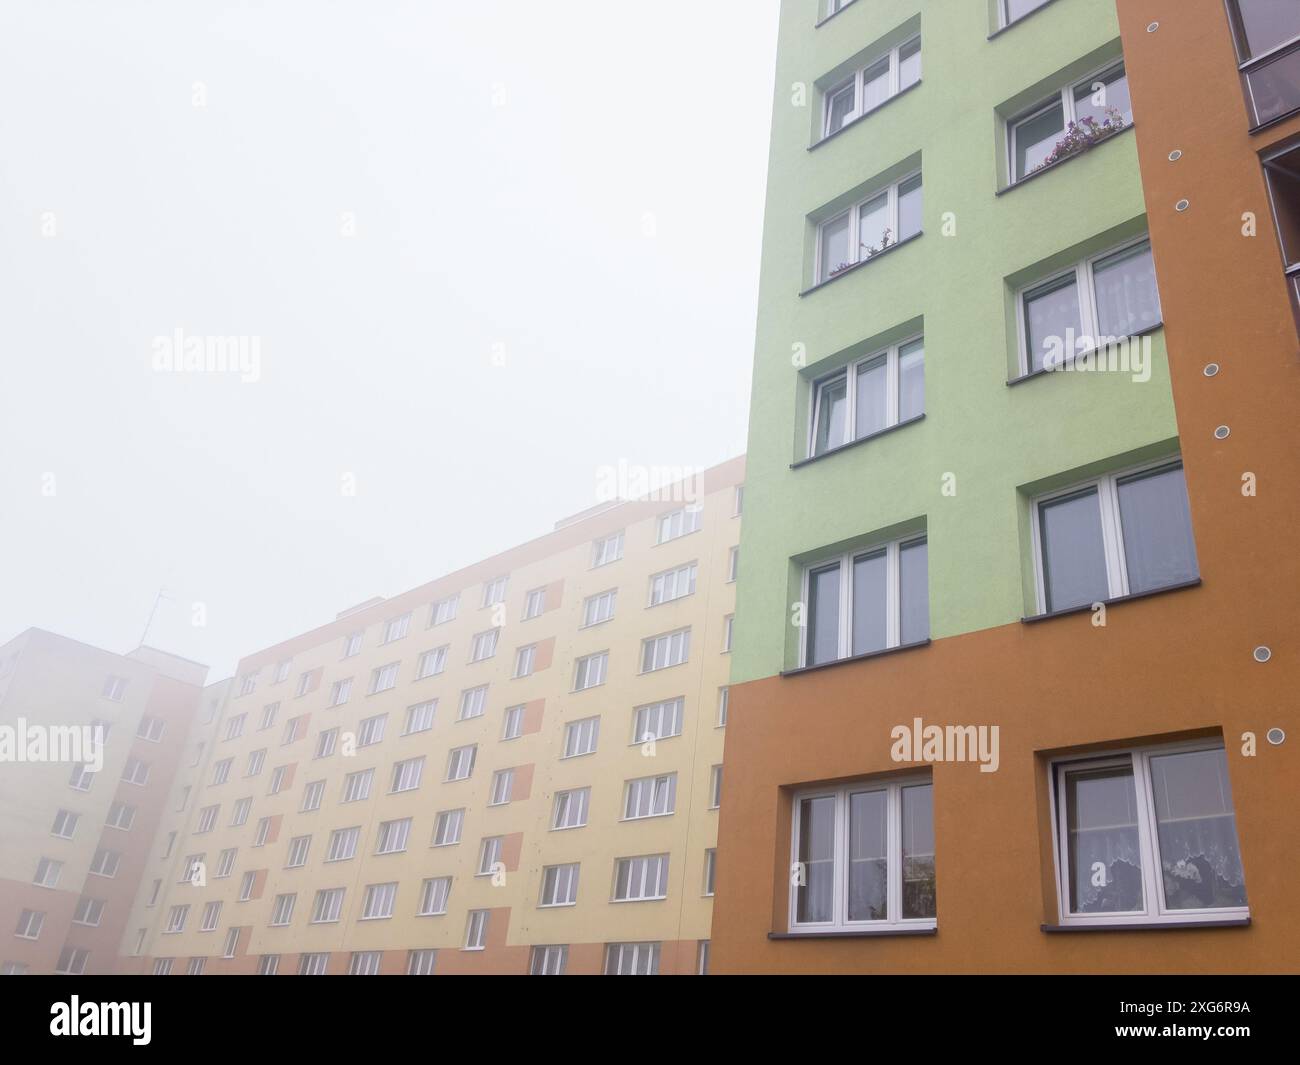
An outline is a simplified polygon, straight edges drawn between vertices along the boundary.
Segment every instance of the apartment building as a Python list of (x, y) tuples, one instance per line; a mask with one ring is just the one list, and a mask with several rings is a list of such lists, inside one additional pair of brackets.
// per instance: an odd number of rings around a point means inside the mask
[(707, 972), (744, 462), (739, 458), (631, 501), (602, 506), (557, 525), (549, 534), (400, 595), (361, 604), (326, 625), (241, 660), (227, 702), (189, 749), (124, 942), (127, 968), (156, 974), (663, 974)]
[(0, 936), (0, 974), (103, 974), (117, 971), (119, 947), (176, 770), (183, 739), (198, 716), (207, 667), (144, 646), (124, 656), (33, 628), (0, 647), (0, 751)]
[(732, 677), (727, 777), (724, 785), (712, 958), (715, 972), (1267, 972), (1292, 970), (1300, 945), (1291, 889), (1300, 870), (1294, 846), (1299, 561), (1288, 533), (1300, 511), (1294, 427), (1300, 420), (1295, 294), (1300, 190), (1300, 5), (1256, 0), (1113, 0), (788, 0), (782, 5), (748, 459), (746, 525)]

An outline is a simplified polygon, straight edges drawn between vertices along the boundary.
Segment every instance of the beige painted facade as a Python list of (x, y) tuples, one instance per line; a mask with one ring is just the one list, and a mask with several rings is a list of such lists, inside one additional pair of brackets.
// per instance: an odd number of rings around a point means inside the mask
[[(713, 805), (714, 768), (722, 764), (721, 704), (730, 666), (725, 643), (734, 606), (733, 551), (739, 545), (742, 458), (706, 471), (687, 495), (701, 508), (698, 530), (660, 542), (661, 520), (688, 505), (681, 491), (594, 510), (561, 524), (550, 534), (399, 596), (363, 604), (327, 625), (241, 661), (228, 701), (191, 735), (153, 854), (123, 942), (126, 969), (145, 972), (296, 972), (314, 962), (331, 974), (377, 965), (381, 972), (406, 973), (414, 950), (437, 973), (526, 973), (538, 946), (565, 947), (546, 956), (566, 973), (601, 972), (611, 956), (607, 944), (658, 944), (657, 950), (613, 951), (613, 963), (653, 965), (662, 973), (697, 971), (711, 924), (712, 899), (706, 888), (708, 853), (715, 845), (718, 811)], [(665, 896), (647, 901), (614, 901), (619, 858), (668, 855)], [(672, 813), (626, 819), (627, 782), (651, 776), (674, 776)], [(636, 708), (681, 699), (681, 733), (646, 743), (633, 742)], [(644, 671), (644, 640), (686, 630), (691, 634), (685, 663)], [(580, 867), (573, 905), (542, 906), (544, 869), (568, 863)], [(654, 575), (695, 565), (694, 593), (649, 606)], [(590, 788), (585, 825), (555, 830), (556, 793)], [(598, 718), (596, 750), (565, 758), (567, 725)], [(426, 879), (452, 878), (444, 914), (418, 916)], [(391, 917), (363, 918), (368, 887), (395, 883)], [(579, 659), (608, 651), (602, 683), (576, 691)], [(439, 813), (464, 810), (459, 843), (433, 846)], [(402, 850), (377, 854), (383, 824), (410, 820)], [(585, 625), (588, 598), (615, 591), (613, 617)], [(327, 861), (334, 832), (357, 828), (355, 856)], [(475, 747), (469, 779), (448, 780), (450, 751)], [(318, 892), (344, 889), (337, 920), (317, 921)], [(396, 764), (421, 759), (418, 787), (393, 791)], [(431, 728), (407, 732), (411, 708), (436, 700)], [(344, 802), (349, 776), (373, 770), (368, 797)], [(467, 949), (471, 911), (488, 911), (482, 949)], [(482, 714), (461, 719), (466, 691), (487, 687)], [(599, 542), (622, 534), (621, 557), (598, 566)], [(475, 637), (497, 630), (495, 653), (471, 662)], [(418, 678), (422, 657), (445, 647), (445, 665), (434, 675)], [(508, 802), (492, 802), (498, 772), (514, 770)], [(272, 926), (278, 896), (295, 895), (288, 924)], [(434, 623), (436, 602), (456, 596), (455, 618)], [(481, 875), (484, 839), (501, 840), (488, 875)], [(289, 867), (292, 843), (310, 836), (305, 863)], [(368, 720), (384, 717), (382, 739), (363, 746)], [(492, 581), (506, 577), (503, 602), (484, 606)], [(516, 677), (520, 648), (533, 647), (531, 674)], [(193, 856), (202, 856), (203, 885), (184, 880)], [(321, 756), (321, 734), (337, 729), (334, 752)], [(508, 736), (507, 711), (518, 707), (518, 735)], [(246, 820), (231, 824), (239, 800), (250, 799)], [(304, 797), (318, 787), (320, 807), (306, 811)], [(335, 706), (339, 683), (351, 680), (347, 700)], [(202, 931), (205, 912), (217, 901), (221, 912)], [(183, 931), (167, 932), (178, 920), (186, 905)], [(392, 688), (383, 671), (397, 666)]]

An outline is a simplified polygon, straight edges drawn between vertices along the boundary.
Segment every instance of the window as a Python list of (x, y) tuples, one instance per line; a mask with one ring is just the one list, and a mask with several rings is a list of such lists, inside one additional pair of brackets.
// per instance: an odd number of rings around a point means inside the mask
[(698, 505), (690, 505), (661, 516), (658, 520), (657, 529), (657, 543), (661, 544), (698, 531), (701, 527), (702, 507)]
[(448, 876), (433, 878), (428, 878), (423, 881), (421, 892), (421, 899), (417, 915), (422, 916), (444, 915), (447, 910), (452, 878)]
[(223, 903), (219, 900), (214, 900), (206, 903), (201, 917), (200, 932), (210, 932), (217, 930)]
[(317, 890), (311, 923), (333, 923), (339, 921), (345, 892), (344, 887)]
[(332, 683), (328, 706), (332, 708), (346, 704), (349, 701), (353, 678), (343, 678)]
[(59, 974), (83, 975), (89, 956), (89, 951), (81, 948), (65, 946), (60, 953), (55, 969)]
[(239, 738), (243, 735), (247, 714), (240, 714), (228, 719), (225, 737), (227, 741)]
[(277, 894), (274, 899), (270, 924), (274, 927), (290, 925), (296, 902), (296, 893)]
[(617, 590), (609, 590), (589, 597), (584, 601), (582, 627), (588, 627), (600, 624), (613, 618), (615, 611), (617, 596)]
[(482, 716), (485, 712), (488, 689), (487, 684), (462, 691), (458, 719), (466, 720)]
[(821, 455), (921, 416), (925, 409), (924, 364), (924, 339), (918, 337), (870, 355), (817, 381), (813, 388), (809, 456)]
[(451, 781), (467, 779), (471, 776), (476, 758), (477, 745), (469, 745), (452, 749), (449, 753), (446, 780)]
[(205, 857), (204, 853), (188, 854), (182, 865), (182, 875), (179, 882), (192, 884), (200, 879), (200, 873)]
[(464, 818), (464, 809), (451, 810), (439, 812), (437, 816), (433, 841), (433, 846), (445, 846), (457, 844), (461, 841)]
[(1244, 83), (1254, 125), (1259, 126), (1283, 117), (1300, 107), (1300, 9), (1290, 0), (1230, 0), (1229, 10)]
[(237, 927), (233, 927), (228, 930), (223, 946), (223, 952), (222, 956), (227, 959), (235, 957), (238, 949), (241, 929)]
[(590, 787), (556, 792), (551, 829), (560, 830), (581, 827), (587, 824), (590, 795)]
[(438, 701), (434, 699), (413, 705), (407, 708), (403, 735), (409, 735), (430, 730), (433, 726)]
[(45, 917), (45, 913), (23, 909), (20, 914), (18, 924), (14, 934), (21, 938), (34, 940), (39, 938)]
[(598, 653), (578, 658), (575, 665), (574, 691), (582, 691), (603, 684), (606, 678), (608, 659), (608, 651), (603, 651)]
[(238, 695), (242, 696), (250, 694), (254, 691), (257, 678), (257, 672), (252, 672), (241, 676)]
[(698, 946), (696, 975), (708, 975), (709, 971), (710, 949), (710, 941), (706, 940), (700, 940)]
[(503, 805), (510, 803), (513, 786), (514, 774), (514, 769), (503, 769), (495, 772), (492, 779), (489, 805)]
[(504, 602), (506, 596), (508, 577), (501, 576), (483, 584), (482, 606), (486, 608)]
[(350, 633), (345, 639), (342, 657), (346, 659), (354, 656), (360, 652), (364, 638), (364, 631), (358, 631)]
[(282, 791), (286, 788), (289, 777), (291, 766), (276, 766), (272, 773), (268, 793), (274, 795)]
[(642, 643), (641, 672), (645, 673), (682, 664), (688, 660), (690, 647), (690, 629), (686, 628), (662, 635), (645, 639)]
[(1146, 748), (1059, 761), (1053, 767), (1061, 919), (1063, 924), (1114, 923), (1163, 923), (1247, 916), (1247, 899), (1226, 757), (1220, 741)]
[(429, 627), (446, 623), (456, 618), (458, 611), (459, 595), (453, 595), (437, 601), (431, 605)]
[(339, 733), (339, 728), (335, 727), (322, 731), (318, 736), (318, 743), (314, 757), (318, 759), (331, 756), (336, 750)]
[(268, 842), (272, 821), (272, 817), (261, 817), (257, 823), (255, 831), (255, 835), (253, 846), (258, 847), (264, 846)]
[(98, 927), (101, 923), (106, 900), (82, 896), (79, 900), (72, 919), (75, 924), (93, 927)]
[(485, 950), (489, 910), (473, 910), (468, 913), (465, 946), (465, 950)]
[(739, 545), (730, 548), (728, 558), (727, 575), (726, 579), (728, 583), (734, 583), (737, 579), (738, 573), (739, 551)]
[(1100, 351), (1119, 340), (1149, 331), (1161, 324), (1162, 314), (1150, 244), (1146, 239), (1085, 261), (1019, 292), (1017, 299), (1020, 343), (1020, 368), (1022, 373), (1059, 368), (1080, 355)]
[(710, 809), (718, 809), (721, 804), (723, 773), (723, 767), (719, 765), (711, 767), (710, 786)]
[(89, 791), (94, 781), (95, 773), (87, 764), (74, 764), (70, 775), (69, 786), (78, 791)]
[(350, 955), (348, 975), (379, 975), (382, 956), (382, 951), (366, 951), (364, 952), (354, 952)]
[(879, 253), (892, 245), (920, 234), (922, 222), (922, 176), (918, 173), (886, 187), (821, 223), (818, 229), (816, 282), (824, 282)]
[[(260, 956), (258, 962), (257, 975), (277, 975), (279, 971), (280, 956), (273, 954), (265, 954)], [(312, 975), (307, 971), (308, 965), (307, 959), (315, 957), (328, 957), (328, 955), (317, 955), (303, 954), (300, 959), (299, 975)]]
[(494, 628), (474, 635), (472, 639), (470, 662), (478, 662), (491, 658), (495, 655), (499, 637), (499, 629)]
[(261, 723), (258, 729), (263, 730), (271, 728), (274, 724), (279, 711), (280, 704), (277, 702), (268, 705), (263, 708)]
[(717, 727), (725, 727), (727, 723), (727, 719), (729, 706), (729, 687), (725, 686), (719, 688), (717, 723)]
[(668, 815), (675, 812), (676, 772), (629, 780), (625, 786), (623, 816), (625, 820)]
[(513, 676), (517, 679), (529, 676), (534, 672), (536, 659), (537, 645), (533, 644), (517, 648)]
[[(326, 975), (330, 955), (326, 952), (321, 953), (304, 953), (299, 956), (298, 975)], [(274, 975), (279, 969), (279, 955), (262, 956), (264, 961), (268, 958), (275, 958), (274, 964), (267, 963), (268, 972), (263, 970), (264, 974)]]
[(654, 575), (650, 578), (650, 592), (648, 605), (652, 607), (670, 601), (694, 594), (696, 589), (697, 563), (692, 562), (684, 566)]
[(733, 512), (733, 517), (739, 517), (743, 515), (745, 485), (736, 485), (734, 489)]
[(346, 803), (365, 800), (369, 798), (373, 780), (374, 768), (347, 774), (344, 783), (342, 802)]
[(526, 596), (523, 616), (523, 620), (528, 620), (541, 615), (545, 611), (546, 588), (542, 587), (528, 592)]
[(623, 557), (624, 533), (621, 531), (608, 537), (596, 540), (593, 545), (593, 556), (592, 567), (597, 568), (619, 560)]
[(424, 756), (396, 762), (393, 767), (390, 792), (395, 793), (418, 789), (421, 783), (424, 760)]
[(936, 916), (932, 800), (932, 784), (920, 780), (864, 783), (803, 793), (794, 798), (792, 855), (798, 875), (791, 878), (790, 931), (847, 930), (864, 926), (910, 924), (932, 928)]
[(1049, 0), (998, 0), (1001, 25), (1005, 27), (1017, 21), (1033, 11), (1049, 2)]
[(504, 713), (502, 740), (505, 741), (515, 739), (522, 735), (525, 721), (526, 706), (518, 705), (506, 709)]
[(927, 540), (921, 539), (894, 542), (809, 567), (805, 575), (805, 637), (802, 665), (809, 666), (924, 641), (929, 635)]
[(162, 719), (148, 715), (142, 715), (137, 730), (137, 737), (150, 742), (159, 742), (164, 734), (165, 723)]
[(358, 748), (375, 744), (383, 740), (387, 718), (387, 713), (366, 718), (359, 722), (357, 744)]
[(148, 783), (150, 772), (150, 765), (135, 757), (129, 757), (126, 762), (122, 778), (124, 782), (139, 786), (144, 786)]
[(501, 862), (503, 843), (503, 837), (486, 837), (482, 840), (476, 876), (492, 876)]
[(724, 617), (723, 622), (723, 633), (722, 652), (727, 653), (731, 652), (733, 643), (734, 625), (734, 614), (729, 614)]
[(830, 136), (919, 81), (921, 76), (921, 40), (918, 36), (877, 57), (826, 91), (824, 99), (823, 137)]
[(379, 826), (377, 835), (376, 854), (389, 854), (406, 851), (412, 818), (399, 819), (381, 822)]
[(634, 717), (632, 743), (637, 744), (681, 735), (684, 704), (684, 696), (639, 707), (634, 710)]
[(273, 678), (273, 683), (280, 683), (284, 681), (288, 678), (292, 664), (292, 659), (279, 661), (275, 667)]
[(257, 871), (245, 871), (241, 883), (239, 897), (239, 901), (249, 901), (254, 897), (254, 893), (257, 887)]
[(211, 786), (218, 786), (223, 784), (227, 781), (233, 762), (233, 758), (226, 758), (214, 764)]
[(66, 839), (72, 839), (79, 819), (79, 815), (66, 810), (60, 809), (56, 814), (51, 831), (54, 836)]
[(237, 854), (237, 848), (231, 848), (220, 851), (217, 867), (213, 877), (219, 879), (228, 877), (232, 874)]
[(1263, 160), (1264, 170), (1287, 278), (1297, 316), (1300, 317), (1300, 147), (1290, 144), (1282, 149), (1266, 155)]
[[(0, 975), (11, 975), (16, 976), (27, 975), (29, 972), (29, 968), (25, 963), (13, 961), (7, 961), (0, 964)], [(137, 955), (141, 952), (137, 950)]]
[(604, 973), (608, 975), (659, 975), (661, 946), (659, 943), (611, 943), (606, 946)]
[(565, 727), (564, 749), (563, 758), (569, 758), (594, 753), (597, 747), (600, 719), (596, 716), (568, 723)]
[(532, 947), (529, 971), (530, 975), (563, 975), (567, 964), (567, 955), (568, 947), (564, 945), (547, 945)]
[(301, 697), (315, 690), (318, 683), (320, 671), (318, 670), (303, 672), (299, 678), (295, 691), (295, 697)]
[(716, 848), (708, 848), (705, 852), (705, 868), (703, 892), (704, 896), (713, 896), (715, 892), (716, 872)]
[(1196, 580), (1199, 573), (1182, 464), (1174, 461), (1123, 474), (1114, 474), (1035, 500), (1034, 527), (1039, 611), (1050, 613)]
[(576, 905), (580, 867), (579, 863), (543, 867), (541, 894), (539, 905), (545, 907)]
[(418, 660), (416, 678), (418, 680), (438, 675), (444, 671), (448, 657), (449, 645), (445, 645), (423, 653)]
[(198, 823), (196, 829), (196, 834), (203, 834), (212, 831), (216, 826), (220, 809), (220, 805), (213, 805), (203, 808), (200, 812)]
[(392, 689), (396, 686), (400, 663), (395, 662), (376, 668), (372, 673), (369, 693), (374, 694)]
[(387, 644), (403, 638), (408, 634), (412, 615), (409, 612), (398, 617), (391, 619), (386, 623), (382, 643)]
[(308, 783), (304, 789), (301, 812), (309, 812), (318, 810), (323, 799), (325, 784), (324, 779)]
[(115, 702), (123, 701), (128, 682), (126, 678), (111, 675), (106, 678), (101, 691), (103, 697)]
[(640, 901), (662, 899), (667, 897), (668, 854), (616, 859), (614, 901)]
[(437, 953), (436, 949), (409, 950), (408, 957), (407, 975), (434, 975)]
[(1106, 136), (1131, 124), (1133, 120), (1129, 90), (1124, 65), (1120, 63), (1078, 83), (1064, 87), (1049, 99), (1009, 122), (1007, 138), (1010, 154), (1010, 174), (1013, 182), (1021, 180), (1038, 170), (1075, 154)]
[(362, 920), (374, 920), (392, 918), (397, 888), (397, 882), (367, 885), (363, 903)]
[(311, 835), (296, 836), (290, 840), (286, 868), (297, 868), (305, 866), (308, 858), (311, 840)]
[(120, 865), (121, 853), (102, 847), (96, 851), (90, 864), (89, 873), (107, 878), (116, 877)]

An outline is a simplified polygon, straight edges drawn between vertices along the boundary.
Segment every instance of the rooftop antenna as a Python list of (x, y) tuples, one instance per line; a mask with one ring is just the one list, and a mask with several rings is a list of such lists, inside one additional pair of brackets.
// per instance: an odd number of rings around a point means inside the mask
[(147, 642), (148, 633), (152, 625), (158, 605), (162, 600), (171, 598), (166, 592), (165, 587), (160, 586), (151, 609), (143, 632), (139, 642), (141, 646), (145, 646)]

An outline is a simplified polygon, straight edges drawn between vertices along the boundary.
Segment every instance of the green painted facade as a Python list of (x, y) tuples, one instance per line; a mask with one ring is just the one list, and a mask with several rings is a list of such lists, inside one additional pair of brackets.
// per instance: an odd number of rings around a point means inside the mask
[[(807, 560), (923, 527), (928, 534), (931, 637), (936, 639), (1013, 622), (1035, 610), (1029, 497), (1111, 465), (1176, 451), (1176, 427), (1161, 330), (1152, 335), (1152, 376), (1144, 384), (1120, 373), (1049, 373), (1008, 387), (1018, 370), (1015, 290), (1036, 277), (1147, 231), (1134, 135), (1128, 130), (1006, 192), (1005, 118), (1122, 55), (1114, 0), (1057, 0), (998, 34), (994, 0), (857, 0), (818, 27), (820, 0), (786, 0), (782, 8), (753, 385), (732, 683), (769, 676), (798, 664), (798, 631), (790, 622)], [(813, 379), (890, 341), (924, 330), (926, 418), (793, 469), (807, 454)], [(924, 181), (923, 235), (813, 289), (817, 220), (919, 165)], [(922, 81), (815, 148), (824, 88), (856, 63), (920, 30), (922, 41)], [(946, 474), (954, 475), (955, 495), (943, 494)]]

